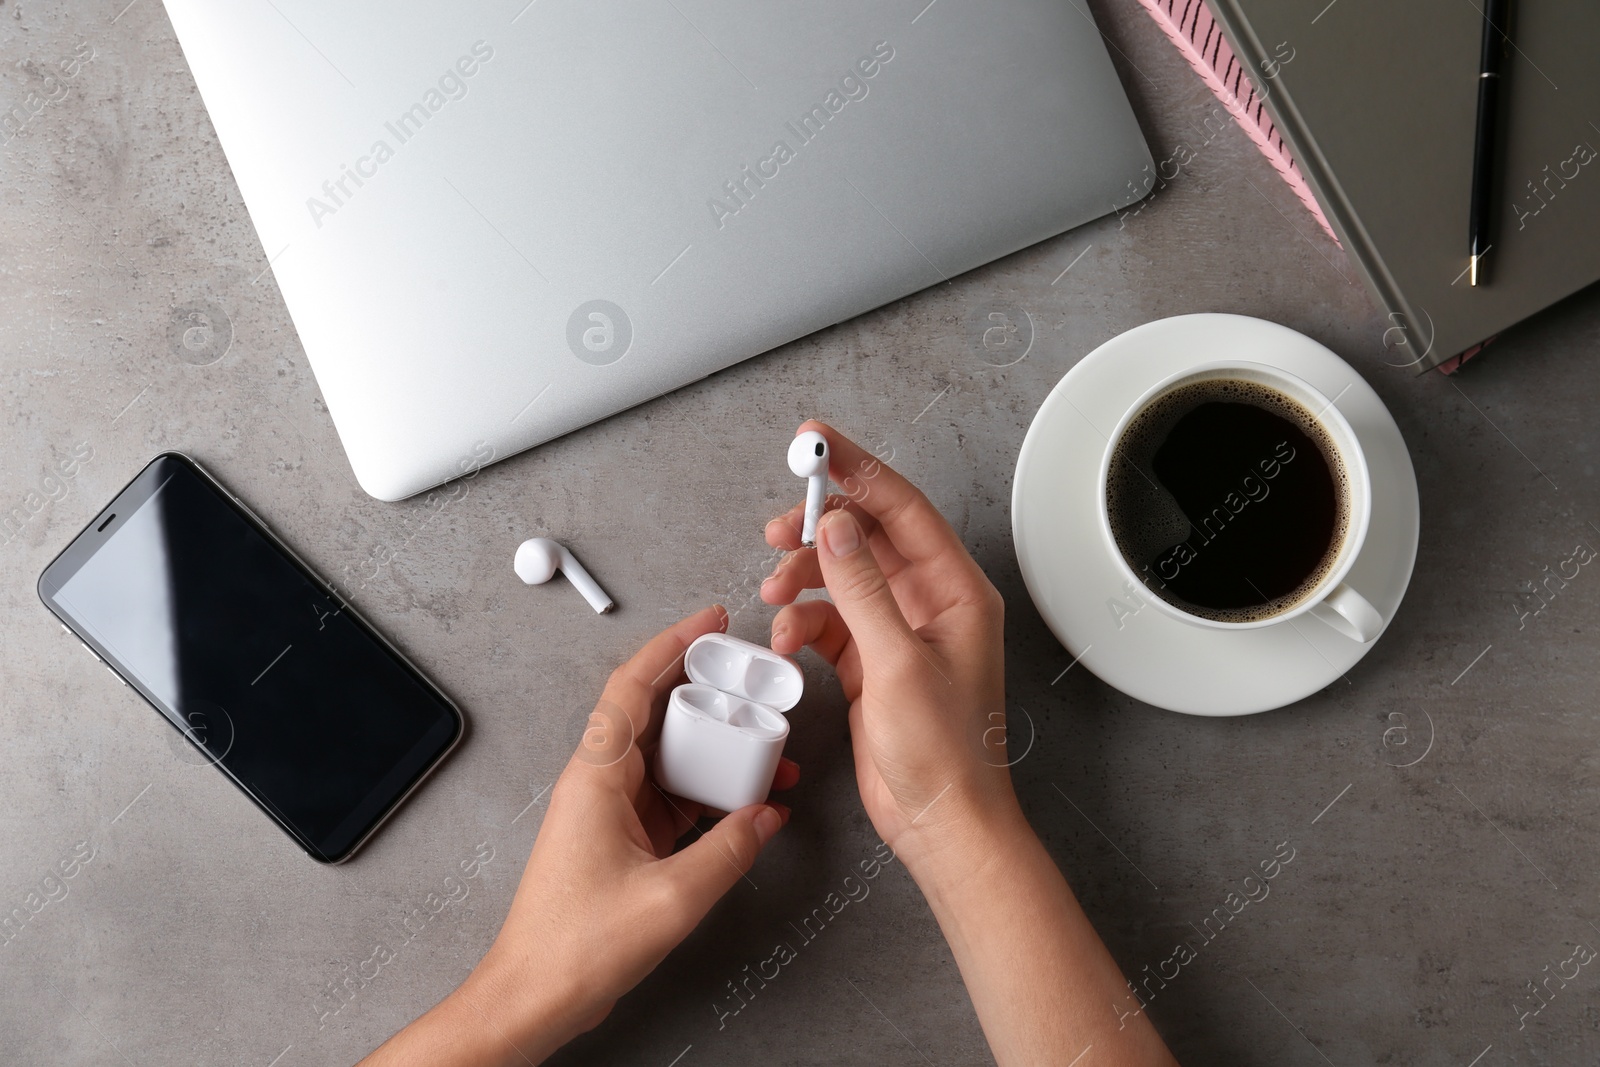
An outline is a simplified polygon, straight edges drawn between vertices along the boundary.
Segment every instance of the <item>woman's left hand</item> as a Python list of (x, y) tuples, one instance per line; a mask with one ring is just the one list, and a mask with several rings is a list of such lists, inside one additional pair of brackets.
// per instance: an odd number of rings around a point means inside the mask
[[(701, 805), (666, 795), (651, 781), (650, 766), (668, 693), (683, 680), (683, 654), (695, 637), (725, 629), (729, 616), (720, 606), (703, 610), (660, 633), (611, 675), (578, 749), (551, 791), (549, 806), (506, 922), (486, 956), (458, 990), (370, 1056), (367, 1064), (525, 1064), (542, 1060), (565, 1042), (600, 1023), (619, 997), (650, 973), (754, 863), (762, 847), (788, 819), (782, 805), (757, 804), (726, 815), (688, 846), (674, 853), (675, 842), (706, 813)], [(789, 788), (798, 781), (798, 766), (783, 759), (773, 788)]]

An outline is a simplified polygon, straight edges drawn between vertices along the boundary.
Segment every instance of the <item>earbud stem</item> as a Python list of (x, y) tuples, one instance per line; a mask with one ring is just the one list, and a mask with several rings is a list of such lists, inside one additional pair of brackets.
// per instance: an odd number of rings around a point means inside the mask
[(562, 552), (562, 569), (569, 581), (583, 596), (597, 614), (605, 614), (613, 609), (614, 603), (571, 552), (563, 547)]
[(817, 527), (825, 505), (827, 476), (824, 474), (809, 476), (801, 540), (803, 546), (814, 547), (816, 542)]

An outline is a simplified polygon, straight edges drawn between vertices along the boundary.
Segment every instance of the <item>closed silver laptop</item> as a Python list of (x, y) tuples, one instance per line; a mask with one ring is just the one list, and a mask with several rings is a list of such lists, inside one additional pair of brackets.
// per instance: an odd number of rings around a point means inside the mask
[(1130, 203), (1143, 193), (1151, 160), (1095, 25), (1075, 0), (741, 3), (718, 0), (486, 0), (359, 2), (165, 0), (172, 21), (360, 484), (376, 498), (397, 500), (696, 380), (729, 365), (958, 274)]

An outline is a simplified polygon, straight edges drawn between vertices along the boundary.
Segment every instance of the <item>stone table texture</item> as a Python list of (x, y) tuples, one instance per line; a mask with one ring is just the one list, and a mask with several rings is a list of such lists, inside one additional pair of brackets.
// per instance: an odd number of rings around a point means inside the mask
[[(453, 988), (496, 935), (558, 774), (609, 669), (665, 624), (713, 600), (729, 606), (734, 634), (764, 641), (772, 612), (755, 593), (773, 559), (760, 531), (800, 490), (782, 461), (793, 424), (817, 414), (888, 456), (941, 507), (1007, 599), (1008, 708), (1034, 739), (1013, 772), (1024, 806), (1128, 976), (1142, 980), (1262, 861), (1292, 850), (1293, 860), (1147, 1007), (1184, 1064), (1576, 1064), (1600, 1059), (1600, 968), (1538, 986), (1582, 946), (1600, 946), (1600, 762), (1596, 756), (1600, 570), (1588, 564), (1542, 603), (1520, 594), (1582, 545), (1600, 546), (1595, 447), (1600, 294), (1590, 290), (1513, 329), (1456, 376), (1420, 375), (1353, 269), (1136, 4), (1093, 4), (1156, 160), (1187, 159), (1139, 211), (1103, 219), (489, 468), (449, 505), (374, 502), (357, 487), (177, 42), (158, 0), (53, 3), (0, 2), (0, 106), (18, 106), (0, 149), (0, 349), (5, 379), (0, 509), (27, 518), (1, 546), (0, 909), (28, 915), (0, 952), (0, 1061), (10, 1064), (303, 1065), (351, 1062)], [(1390, 406), (1410, 447), (1420, 486), (1423, 537), (1409, 594), (1386, 636), (1350, 674), (1289, 709), (1242, 719), (1191, 718), (1139, 705), (1070, 663), (1025, 594), (1009, 537), (1009, 480), (1030, 417), (1059, 377), (1102, 341), (1150, 319), (1200, 310), (1254, 314), (1301, 330), (1349, 360)], [(471, 724), (465, 745), (350, 865), (315, 865), (58, 626), (34, 594), (37, 575), (100, 506), (159, 450), (187, 450), (216, 472), (460, 702)], [(558, 1064), (978, 1064), (992, 1062), (947, 946), (904, 868), (893, 864), (739, 1012), (719, 1019), (729, 988), (879, 844), (856, 796), (838, 685), (812, 655), (788, 753), (805, 767), (792, 823), (699, 931)], [(614, 616), (592, 617), (569, 588), (521, 586), (509, 564), (519, 541), (545, 533), (567, 541), (620, 602)], [(1028, 356), (1002, 369), (973, 341), (996, 306), (1033, 320)], [(473, 856), (491, 856), (436, 915), (426, 903)], [(40, 888), (64, 860), (75, 877)], [(394, 958), (363, 967), (381, 941)], [(76, 454), (72, 478), (46, 477)]]

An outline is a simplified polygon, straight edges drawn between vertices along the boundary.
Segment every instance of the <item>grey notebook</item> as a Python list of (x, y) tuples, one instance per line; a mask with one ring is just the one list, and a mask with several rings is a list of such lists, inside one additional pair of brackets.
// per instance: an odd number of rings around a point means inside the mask
[(1336, 230), (1390, 314), (1392, 360), (1429, 368), (1471, 349), (1514, 323), (1600, 279), (1600, 5), (1584, 0), (1527, 0), (1514, 4), (1502, 95), (1501, 144), (1488, 282), (1472, 289), (1467, 281), (1468, 220), (1482, 14), (1475, 0), (1415, 4), (1381, 0), (1209, 0), (1240, 60), (1267, 92), (1267, 107)]

